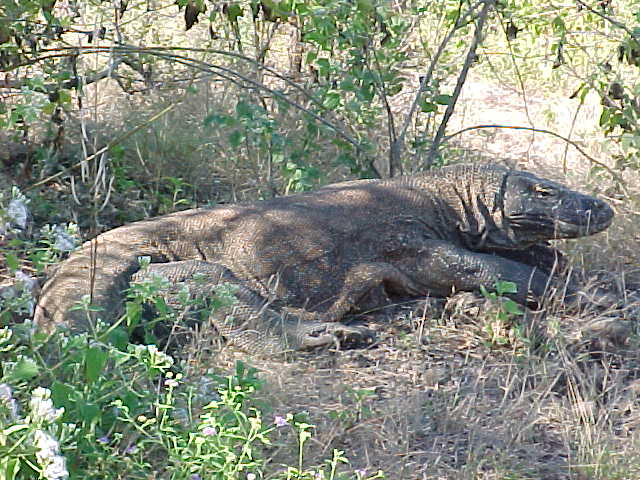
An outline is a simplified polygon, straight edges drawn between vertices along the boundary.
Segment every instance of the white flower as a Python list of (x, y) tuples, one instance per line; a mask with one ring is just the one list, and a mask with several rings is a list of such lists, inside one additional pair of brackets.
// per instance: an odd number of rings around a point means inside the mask
[(69, 477), (64, 457), (59, 454), (59, 444), (57, 440), (47, 433), (41, 430), (36, 430), (34, 434), (34, 442), (37, 449), (36, 458), (39, 464), (44, 468), (43, 473), (44, 477), (48, 480), (56, 480), (65, 479)]
[(70, 476), (66, 468), (66, 462), (64, 457), (57, 455), (52, 458), (50, 463), (46, 466), (43, 472), (44, 477), (48, 480), (57, 480), (66, 479)]
[(0, 402), (5, 404), (6, 408), (7, 408), (12, 419), (15, 420), (18, 418), (18, 406), (16, 401), (12, 395), (12, 389), (8, 384), (2, 383), (0, 386)]
[[(172, 357), (159, 350), (156, 345), (136, 345), (133, 349), (135, 356), (146, 363), (153, 368), (169, 368), (173, 365), (174, 361)], [(146, 360), (148, 355), (148, 361)]]
[(64, 408), (54, 409), (52, 400), (50, 399), (51, 391), (45, 388), (39, 387), (34, 389), (29, 403), (31, 412), (30, 419), (32, 423), (40, 421), (43, 421), (51, 423), (60, 418), (64, 411)]
[(34, 289), (37, 284), (37, 280), (33, 277), (25, 273), (21, 270), (15, 270), (15, 277), (17, 281), (22, 283), (25, 289), (31, 291)]
[(6, 401), (7, 400), (13, 398), (12, 395), (12, 391), (11, 387), (7, 384), (6, 383), (2, 383), (1, 385), (0, 383), (0, 400)]
[(27, 206), (25, 201), (21, 198), (15, 198), (10, 201), (8, 206), (6, 210), (6, 213), (9, 218), (11, 223), (19, 228), (19, 229), (24, 230), (26, 227), (29, 214)]
[(63, 252), (70, 252), (76, 247), (77, 243), (77, 239), (72, 236), (63, 226), (56, 225), (55, 230), (55, 241), (53, 246), (55, 250)]
[(59, 443), (54, 437), (42, 430), (37, 429), (34, 434), (34, 440), (35, 446), (39, 449), (36, 453), (36, 458), (41, 465), (46, 466), (59, 452)]

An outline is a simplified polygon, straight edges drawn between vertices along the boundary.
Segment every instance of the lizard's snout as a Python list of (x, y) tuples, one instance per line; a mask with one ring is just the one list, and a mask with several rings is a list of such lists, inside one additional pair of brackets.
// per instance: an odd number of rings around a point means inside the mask
[(590, 197), (581, 198), (580, 204), (576, 210), (577, 218), (575, 223), (579, 226), (580, 234), (585, 235), (591, 235), (602, 231), (609, 227), (614, 217), (614, 212), (607, 202), (602, 200)]

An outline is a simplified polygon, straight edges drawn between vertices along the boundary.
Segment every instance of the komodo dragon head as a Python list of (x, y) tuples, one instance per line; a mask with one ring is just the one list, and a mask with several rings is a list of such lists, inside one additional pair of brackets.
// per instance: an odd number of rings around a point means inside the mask
[(594, 234), (605, 230), (611, 223), (614, 213), (607, 203), (593, 197), (579, 193), (559, 184), (536, 176), (528, 172), (507, 170), (503, 178), (502, 186), (496, 194), (495, 208), (501, 212), (503, 233), (507, 235), (511, 247), (522, 248), (544, 240), (575, 238)]

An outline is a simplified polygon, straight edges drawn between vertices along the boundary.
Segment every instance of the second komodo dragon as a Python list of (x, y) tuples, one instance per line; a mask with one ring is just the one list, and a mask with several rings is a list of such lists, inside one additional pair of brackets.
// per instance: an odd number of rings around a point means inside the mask
[[(541, 298), (552, 281), (558, 252), (545, 242), (552, 239), (573, 238), (599, 233), (610, 225), (614, 211), (604, 202), (528, 173), (494, 165), (455, 165), (411, 176), (382, 180), (363, 180), (333, 184), (312, 192), (252, 203), (188, 210), (119, 227), (86, 242), (62, 264), (44, 286), (36, 311), (35, 323), (46, 329), (63, 324), (74, 330), (88, 329), (86, 313), (70, 309), (85, 295), (91, 295), (91, 303), (103, 308), (98, 316), (111, 323), (122, 311), (124, 293), (131, 281), (159, 274), (169, 279), (173, 291), (184, 284), (200, 295), (213, 295), (213, 288), (221, 282), (236, 283), (238, 302), (231, 311), (213, 313), (212, 323), (228, 340), (248, 350), (274, 351), (329, 344), (342, 337), (357, 338), (368, 331), (339, 323), (345, 314), (376, 303), (384, 303), (390, 295), (413, 296), (447, 296), (453, 291), (475, 291), (500, 279), (516, 282), (517, 292), (512, 297), (523, 305)], [(139, 257), (150, 256), (151, 266), (140, 272)], [(205, 277), (206, 281), (193, 281), (197, 277)]]

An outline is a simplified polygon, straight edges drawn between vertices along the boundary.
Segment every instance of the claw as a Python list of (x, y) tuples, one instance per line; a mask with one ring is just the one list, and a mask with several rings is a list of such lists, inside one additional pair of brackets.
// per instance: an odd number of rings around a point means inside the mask
[(319, 347), (345, 343), (354, 344), (364, 343), (371, 344), (376, 337), (373, 331), (364, 327), (353, 327), (338, 323), (323, 323), (312, 326), (314, 327), (305, 333), (300, 343), (302, 348), (315, 348)]

